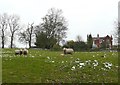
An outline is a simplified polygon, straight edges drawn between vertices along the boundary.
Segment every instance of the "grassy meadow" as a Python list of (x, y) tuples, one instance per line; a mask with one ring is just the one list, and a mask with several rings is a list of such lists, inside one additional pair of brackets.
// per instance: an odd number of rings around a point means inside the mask
[(14, 49), (3, 49), (2, 51), (2, 55), (0, 55), (1, 58), (2, 56), (2, 82), (5, 83), (118, 83), (118, 53), (116, 52), (76, 52), (72, 55), (60, 55), (64, 52), (60, 51), (62, 52), (43, 50), (31, 49), (29, 50), (29, 54), (25, 56), (23, 55), (15, 55), (14, 53)]

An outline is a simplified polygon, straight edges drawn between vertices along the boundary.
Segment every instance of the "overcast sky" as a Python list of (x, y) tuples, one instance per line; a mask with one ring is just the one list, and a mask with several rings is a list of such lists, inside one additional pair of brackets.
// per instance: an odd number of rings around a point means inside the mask
[(71, 39), (75, 40), (77, 35), (80, 35), (85, 42), (86, 40), (86, 36), (91, 33), (93, 37), (97, 36), (98, 33), (101, 36), (111, 35), (113, 31), (115, 26), (114, 21), (116, 21), (118, 17), (118, 4), (119, 0), (0, 0), (0, 14), (5, 13), (12, 14), (16, 14), (20, 16), (21, 20), (22, 23), (26, 24), (34, 22), (36, 25), (40, 23), (41, 22), (41, 18), (45, 16), (48, 10), (48, 9), (53, 8), (62, 9), (63, 13), (63, 15), (66, 19), (68, 22), (68, 27), (67, 40), (71, 40)]

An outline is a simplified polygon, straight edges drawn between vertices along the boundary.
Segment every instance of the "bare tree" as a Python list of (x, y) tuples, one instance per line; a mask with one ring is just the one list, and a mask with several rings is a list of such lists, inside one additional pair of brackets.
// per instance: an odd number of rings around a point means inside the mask
[(41, 24), (37, 25), (36, 24), (34, 31), (34, 33), (37, 39), (39, 33), (43, 32), (44, 30)]
[(19, 38), (20, 42), (26, 43), (26, 49), (27, 47), (27, 43), (29, 42), (29, 38), (26, 33), (26, 31), (22, 32), (20, 32), (19, 35), (20, 37)]
[(30, 24), (28, 24), (28, 28), (24, 31), (20, 33), (20, 38), (18, 39), (22, 42), (25, 42), (27, 44), (28, 43), (29, 44), (29, 48), (31, 48), (31, 46), (34, 34), (34, 29), (33, 25), (34, 23)]
[(82, 37), (79, 35), (77, 35), (76, 40), (77, 41), (79, 42), (82, 41)]
[(1, 40), (2, 46), (2, 48), (4, 48), (5, 42), (5, 33), (7, 28), (8, 16), (5, 12), (4, 14), (0, 16), (0, 30), (1, 34), (0, 32), (1, 37), (0, 35), (2, 42)]
[(115, 43), (118, 45), (120, 45), (120, 22), (118, 21), (117, 23), (115, 20), (115, 25), (114, 34), (113, 32)]
[(10, 48), (13, 48), (13, 44), (15, 32), (19, 30), (20, 28), (19, 20), (20, 20), (19, 16), (15, 15), (11, 15), (13, 16), (9, 16), (8, 23), (8, 27), (9, 25), (11, 35), (10, 36), (11, 39), (10, 44)]
[(120, 22), (118, 22), (118, 44), (120, 47)]
[(120, 46), (120, 23), (119, 21), (115, 31), (115, 35), (116, 41), (118, 46)]
[(29, 48), (31, 48), (32, 36), (34, 32), (34, 29), (33, 24), (35, 23), (33, 23), (29, 25), (31, 26), (29, 27), (28, 27), (27, 31), (29, 38)]

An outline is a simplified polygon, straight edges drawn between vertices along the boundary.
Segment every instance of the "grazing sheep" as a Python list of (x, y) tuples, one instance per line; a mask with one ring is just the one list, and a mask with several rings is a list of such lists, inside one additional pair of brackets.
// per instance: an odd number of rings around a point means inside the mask
[(15, 50), (15, 55), (19, 55), (20, 54), (20, 50)]
[(72, 54), (74, 51), (72, 48), (63, 48), (64, 54)]
[(28, 54), (28, 50), (26, 49), (22, 49), (18, 50), (15, 50), (15, 55), (23, 55), (21, 54), (26, 55)]
[(23, 54), (26, 55), (28, 54), (28, 50), (27, 49), (23, 49)]
[(19, 52), (20, 55), (22, 55), (22, 49), (20, 49)]

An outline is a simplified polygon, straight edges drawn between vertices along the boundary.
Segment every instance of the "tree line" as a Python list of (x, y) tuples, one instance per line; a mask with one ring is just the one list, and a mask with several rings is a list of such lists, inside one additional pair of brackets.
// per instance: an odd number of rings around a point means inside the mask
[[(42, 18), (42, 22), (38, 25), (33, 24), (35, 23), (30, 23), (28, 24), (26, 29), (21, 27), (20, 18), (18, 15), (9, 15), (6, 13), (5, 13), (2, 15), (0, 15), (0, 35), (2, 48), (6, 47), (5, 46), (5, 43), (8, 42), (10, 42), (10, 46), (8, 47), (13, 48), (14, 46), (14, 42), (17, 35), (19, 37), (17, 37), (20, 42), (28, 44), (30, 49), (32, 46), (32, 42), (35, 46), (35, 48), (52, 49), (57, 50), (61, 50), (61, 47), (60, 42), (63, 42), (66, 37), (67, 37), (68, 23), (64, 16), (61, 14), (63, 13), (62, 10), (53, 8), (52, 8), (50, 9), (49, 9), (46, 15)], [(65, 43), (64, 42), (63, 47), (68, 47), (72, 48), (76, 50), (86, 50), (88, 46), (87, 45), (84, 41), (81, 40), (81, 36), (77, 36), (77, 40), (75, 41), (67, 41), (67, 43)], [(9, 41), (7, 40), (8, 37), (11, 40)]]
[[(17, 37), (20, 42), (28, 44), (30, 49), (32, 46), (32, 44), (34, 44), (36, 48), (50, 49), (59, 50), (63, 47), (68, 47), (72, 48), (77, 51), (81, 51), (90, 50), (92, 47), (93, 43), (92, 36), (90, 35), (87, 36), (87, 42), (84, 42), (78, 34), (77, 39), (76, 41), (71, 40), (66, 42), (64, 42), (66, 37), (67, 37), (68, 23), (64, 16), (62, 15), (63, 13), (61, 9), (58, 9), (52, 8), (50, 9), (49, 9), (46, 15), (42, 18), (42, 23), (41, 21), (39, 25), (35, 25), (34, 23), (30, 23), (28, 24), (26, 30), (25, 28), (21, 26), (20, 19), (20, 17), (19, 16), (14, 14), (15, 15), (9, 15), (6, 13), (0, 15), (0, 41), (1, 39), (0, 43), (2, 48), (4, 48), (7, 41), (8, 42), (10, 42), (10, 46), (8, 47), (13, 48), (15, 46), (14, 43), (16, 36), (19, 36)], [(118, 40), (119, 40), (118, 37), (119, 38), (117, 34), (119, 34), (119, 29), (120, 27), (118, 23), (118, 25), (116, 35)], [(60, 42), (62, 42), (63, 46), (61, 47)], [(10, 41), (8, 41), (7, 37), (8, 39), (9, 37)]]
[[(27, 29), (21, 27), (20, 22), (20, 17), (17, 15), (9, 15), (6, 13), (5, 13), (1, 15), (0, 16), (0, 33), (1, 43), (1, 47), (3, 48), (5, 47), (5, 43), (9, 40), (6, 39), (9, 38), (10, 40), (10, 48), (13, 48), (14, 44), (13, 42), (16, 36), (20, 36), (18, 37), (20, 42), (28, 43), (29, 44), (29, 48), (33, 47), (32, 46), (32, 44), (33, 42), (31, 41), (35, 40), (34, 45), (35, 43), (36, 47), (42, 48), (46, 48), (48, 49), (52, 48), (54, 44), (59, 44), (61, 40), (62, 41), (66, 36), (66, 34), (68, 27), (67, 29), (68, 24), (67, 26), (67, 22), (66, 20), (62, 14), (63, 13), (62, 10), (53, 8), (49, 9), (47, 14), (42, 18), (42, 22), (38, 25), (34, 25), (34, 23), (32, 23), (28, 24)], [(20, 31), (24, 29), (25, 29), (24, 31)]]
[(5, 44), (6, 41), (7, 43), (7, 36), (11, 37), (10, 38), (10, 46), (12, 49), (15, 34), (20, 28), (20, 22), (19, 24), (20, 17), (16, 15), (9, 15), (5, 13), (2, 15), (0, 15), (0, 30), (1, 44), (2, 46), (0, 47), (4, 48)]

